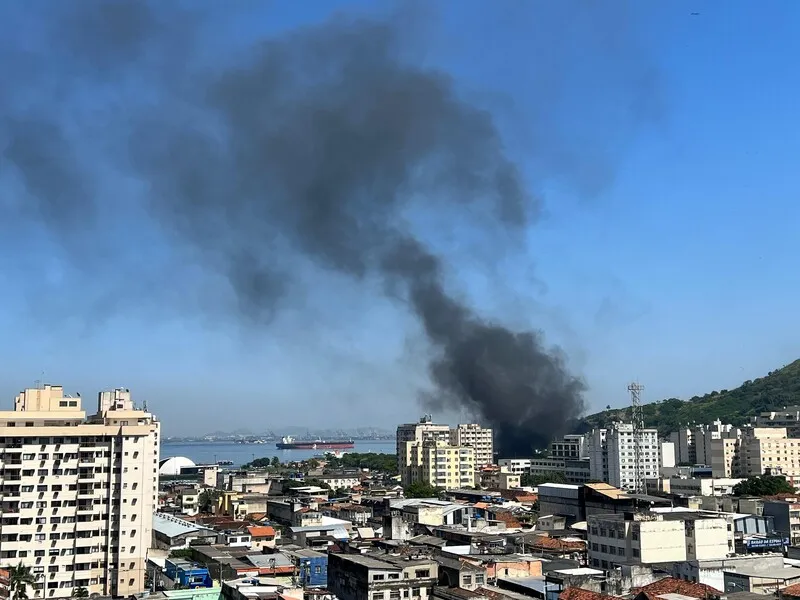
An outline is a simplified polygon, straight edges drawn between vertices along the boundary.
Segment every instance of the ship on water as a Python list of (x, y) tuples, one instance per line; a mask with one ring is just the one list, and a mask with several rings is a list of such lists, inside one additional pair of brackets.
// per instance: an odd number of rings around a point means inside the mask
[(340, 440), (328, 441), (319, 439), (315, 440), (295, 440), (292, 436), (287, 436), (275, 445), (279, 449), (293, 449), (316, 450), (338, 450), (355, 448), (353, 440)]

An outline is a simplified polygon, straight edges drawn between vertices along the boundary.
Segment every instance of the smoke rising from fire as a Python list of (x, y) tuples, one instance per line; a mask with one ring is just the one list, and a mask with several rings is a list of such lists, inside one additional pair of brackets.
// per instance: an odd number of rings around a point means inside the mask
[[(3, 163), (27, 194), (25, 203), (3, 201), (0, 214), (7, 224), (29, 217), (56, 234), (69, 224), (86, 233), (107, 231), (121, 211), (141, 211), (155, 227), (147, 236), (190, 249), (199, 269), (223, 275), (237, 298), (236, 316), (267, 328), (275, 314), (292, 299), (298, 261), (342, 274), (359, 283), (379, 279), (392, 297), (400, 297), (419, 322), (433, 352), (428, 371), (435, 390), (424, 396), (427, 403), (466, 411), (494, 429), (501, 454), (527, 453), (565, 429), (584, 410), (584, 382), (569, 372), (564, 355), (546, 346), (540, 331), (517, 331), (483, 317), (471, 303), (445, 285), (445, 277), (466, 267), (439, 253), (414, 223), (437, 220), (484, 235), (491, 258), (524, 251), (523, 239), (542, 209), (507, 150), (491, 112), (464, 100), (452, 76), (409, 59), (408, 48), (418, 41), (394, 17), (383, 19), (342, 16), (255, 42), (234, 55), (207, 56), (210, 16), (196, 11), (186, 15), (132, 1), (81, 2), (78, 9), (49, 19), (45, 36), (65, 58), (57, 73), (41, 62), (2, 61), (13, 91), (0, 96)], [(613, 161), (603, 145), (586, 144), (586, 137), (571, 138), (576, 122), (562, 132), (554, 123), (562, 101), (560, 69), (569, 69), (569, 39), (559, 40), (538, 23), (533, 29), (554, 43), (549, 53), (530, 58), (542, 86), (530, 123), (542, 126), (530, 156), (579, 189), (597, 188), (612, 177)], [(78, 240), (58, 240), (66, 258), (114, 286), (119, 272), (129, 281), (164, 281), (170, 274), (120, 252), (111, 240), (101, 251)], [(127, 177), (143, 187), (137, 203), (127, 204), (101, 193), (98, 178)], [(67, 101), (94, 89), (92, 118), (52, 109), (57, 100), (40, 101), (44, 94), (62, 92)], [(625, 64), (612, 83), (636, 105), (642, 85), (636, 65)], [(600, 51), (622, 57), (622, 48), (606, 48), (605, 36), (597, 36)], [(24, 56), (20, 48), (4, 47), (0, 59)], [(128, 93), (139, 86), (150, 91), (138, 97)], [(157, 297), (165, 304), (176, 300), (168, 294)], [(26, 104), (26, 95), (40, 99)]]

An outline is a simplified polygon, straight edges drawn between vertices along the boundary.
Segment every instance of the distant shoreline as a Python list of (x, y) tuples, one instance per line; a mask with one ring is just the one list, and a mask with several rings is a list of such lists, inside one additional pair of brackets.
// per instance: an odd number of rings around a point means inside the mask
[[(257, 441), (235, 440), (214, 440), (192, 439), (176, 439), (172, 440), (168, 439), (162, 440), (162, 445), (177, 444), (229, 444), (252, 445), (266, 445), (279, 442), (281, 438), (274, 438), (276, 439)], [(371, 442), (382, 443), (393, 441), (395, 437), (379, 438), (362, 438), (354, 437), (350, 439), (354, 441), (367, 443)]]

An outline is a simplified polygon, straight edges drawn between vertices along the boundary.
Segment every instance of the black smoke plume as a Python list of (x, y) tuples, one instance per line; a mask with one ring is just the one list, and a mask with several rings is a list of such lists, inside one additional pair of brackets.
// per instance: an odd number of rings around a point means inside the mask
[[(181, 14), (175, 7), (156, 10), (143, 1), (74, 2), (61, 17), (44, 17), (57, 65), (52, 67), (13, 47), (4, 47), (6, 91), (3, 97), (2, 159), (30, 196), (26, 207), (0, 204), (8, 224), (28, 215), (47, 227), (71, 225), (88, 234), (102, 232), (118, 215), (144, 210), (156, 225), (157, 238), (188, 249), (202, 270), (223, 274), (238, 299), (237, 315), (267, 328), (276, 312), (291, 302), (298, 269), (307, 262), (361, 281), (379, 279), (392, 297), (399, 296), (418, 319), (433, 351), (428, 371), (435, 388), (426, 402), (466, 411), (494, 429), (501, 454), (525, 454), (563, 431), (584, 410), (584, 382), (570, 373), (560, 352), (545, 347), (540, 332), (513, 330), (484, 318), (463, 298), (446, 287), (444, 277), (471, 265), (451, 264), (419, 231), (418, 223), (443, 222), (484, 238), (486, 254), (475, 258), (476, 263), (523, 251), (523, 237), (541, 213), (538, 199), (528, 191), (517, 166), (508, 156), (491, 113), (462, 99), (450, 75), (413, 60), (406, 21), (338, 16), (322, 23), (249, 44), (233, 57), (208, 51), (214, 20), (204, 13)], [(584, 156), (548, 122), (560, 100), (556, 90), (542, 89), (532, 122), (545, 130), (532, 155), (567, 179), (605, 170), (606, 152), (596, 152), (581, 138)], [(169, 284), (187, 273), (169, 273), (125, 255), (110, 238), (100, 251), (69, 239), (59, 239), (68, 259), (107, 281), (136, 280)], [(97, 164), (142, 186), (141, 201), (126, 205), (99, 191)], [(88, 115), (65, 114), (53, 107), (95, 89), (97, 110)], [(57, 94), (41, 107), (24, 101), (25, 95)], [(548, 86), (562, 64), (550, 64), (541, 83)], [(563, 60), (556, 47), (532, 61)], [(149, 283), (137, 299), (156, 293)]]

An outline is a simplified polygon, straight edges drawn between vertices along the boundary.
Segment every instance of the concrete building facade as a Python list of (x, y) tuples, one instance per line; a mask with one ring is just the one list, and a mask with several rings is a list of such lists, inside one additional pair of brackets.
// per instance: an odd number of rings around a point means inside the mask
[(432, 595), (433, 586), (437, 584), (439, 564), (427, 556), (404, 556), (388, 554), (351, 554), (333, 553), (328, 555), (328, 589), (340, 600), (391, 600), (410, 599), (424, 600)]
[(448, 443), (439, 441), (425, 441), (423, 442), (407, 442), (407, 465), (405, 470), (406, 476), (401, 478), (403, 485), (419, 482), (427, 483), (436, 487), (447, 489), (458, 489), (475, 486), (475, 449), (468, 446), (453, 446)]
[(588, 555), (590, 566), (607, 569), (623, 564), (653, 564), (700, 560), (721, 559), (733, 553), (730, 545), (727, 519), (720, 517), (707, 517), (702, 515), (626, 513), (613, 515), (596, 515), (588, 517)]
[(590, 475), (592, 479), (606, 482), (621, 489), (633, 490), (636, 486), (637, 468), (645, 480), (658, 479), (661, 461), (660, 448), (657, 429), (642, 429), (641, 436), (639, 464), (637, 467), (633, 426), (629, 423), (615, 423), (610, 429), (594, 429), (588, 438), (588, 452), (590, 461)]
[(477, 467), (494, 464), (493, 436), (493, 430), (488, 428), (484, 428), (477, 424), (460, 424), (450, 430), (450, 444), (453, 446), (469, 446), (475, 449), (475, 463)]
[(126, 596), (143, 591), (147, 551), (151, 544), (153, 513), (157, 505), (160, 424), (152, 414), (134, 407), (128, 390), (115, 390), (99, 394), (97, 413), (87, 419), (80, 396), (65, 395), (61, 386), (45, 385), (39, 388), (25, 390), (15, 399), (14, 410), (0, 412), (0, 459), (3, 465), (0, 477), (2, 495), (0, 529), (0, 564), (7, 566), (23, 563), (30, 566), (37, 580), (28, 596), (35, 598), (67, 598), (76, 587), (84, 587), (92, 594)]

